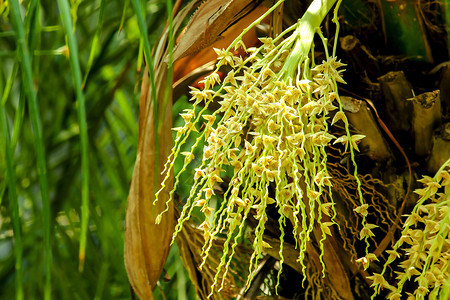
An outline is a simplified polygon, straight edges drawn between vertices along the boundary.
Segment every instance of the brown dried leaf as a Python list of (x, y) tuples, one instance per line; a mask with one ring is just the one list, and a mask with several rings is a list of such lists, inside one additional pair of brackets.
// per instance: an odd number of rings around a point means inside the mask
[[(155, 130), (153, 117), (154, 111), (152, 97), (148, 82), (148, 69), (145, 70), (141, 94), (139, 122), (139, 136), (137, 157), (129, 194), (126, 218), (125, 243), (125, 263), (130, 282), (134, 290), (141, 299), (153, 299), (153, 290), (159, 278), (169, 252), (174, 226), (174, 211), (172, 203), (158, 226), (155, 222), (157, 215), (164, 210), (168, 196), (168, 191), (160, 193), (159, 200), (155, 206), (153, 205), (154, 195), (160, 185), (162, 178), (159, 174), (163, 168), (172, 147), (172, 135), (171, 131), (172, 119), (172, 95), (170, 94), (166, 107), (162, 107), (167, 80), (167, 65), (163, 58), (167, 56), (168, 50), (165, 45), (168, 37), (166, 29), (155, 51), (155, 63), (156, 93), (159, 116), (163, 118), (162, 126), (159, 135), (159, 159), (155, 155)], [(184, 19), (197, 1), (193, 1), (180, 11), (174, 19), (174, 30), (177, 31)], [(170, 179), (166, 185), (169, 190), (173, 183)]]
[[(169, 210), (164, 216), (160, 224), (155, 224), (156, 216), (165, 209), (165, 203), (168, 197), (168, 193), (161, 193), (159, 201), (153, 206), (154, 195), (158, 187), (154, 187), (155, 177), (159, 175), (155, 168), (158, 164), (161, 171), (171, 150), (172, 144), (171, 124), (172, 120), (172, 100), (167, 101), (167, 105), (164, 109), (164, 121), (161, 129), (159, 161), (156, 161), (155, 152), (155, 131), (153, 119), (153, 107), (146, 105), (149, 100), (148, 86), (144, 79), (141, 101), (140, 128), (138, 148), (138, 152), (129, 195), (126, 219), (125, 242), (125, 264), (132, 287), (141, 299), (153, 299), (152, 290), (156, 285), (168, 255), (174, 226), (174, 213), (172, 204), (169, 205)], [(165, 77), (165, 73), (158, 77), (158, 99), (163, 99)], [(162, 180), (162, 176), (158, 177), (158, 186)], [(171, 187), (172, 181), (166, 186)], [(163, 109), (160, 104), (160, 111)]]
[[(266, 12), (268, 8), (263, 3), (255, 8), (227, 29), (221, 36), (222, 38), (218, 40), (210, 46), (201, 50), (195, 54), (191, 54), (179, 59), (174, 62), (174, 99), (178, 99), (181, 95), (189, 92), (188, 86), (190, 85), (199, 88), (203, 86), (197, 82), (207, 74), (213, 71), (217, 59), (217, 55), (213, 48), (222, 49), (227, 48), (238, 35), (242, 33), (242, 28), (246, 28), (258, 18)], [(257, 34), (257, 30), (253, 28), (246, 33), (242, 38), (243, 43), (248, 47), (256, 46), (260, 44)], [(246, 56), (246, 52), (241, 48), (233, 52), (234, 55), (241, 56)], [(270, 17), (263, 20), (264, 24), (270, 22)]]
[[(134, 290), (141, 299), (153, 299), (153, 290), (159, 278), (169, 252), (174, 226), (174, 209), (172, 203), (158, 226), (155, 222), (157, 215), (165, 209), (165, 204), (168, 197), (168, 191), (173, 185), (172, 179), (166, 183), (167, 190), (161, 192), (157, 204), (153, 205), (154, 196), (163, 178), (159, 175), (171, 151), (172, 145), (172, 93), (166, 101), (166, 107), (162, 107), (167, 81), (167, 64), (164, 59), (168, 53), (167, 45), (168, 35), (167, 27), (154, 51), (154, 71), (159, 117), (163, 118), (162, 124), (159, 135), (159, 158), (157, 159), (155, 153), (155, 131), (153, 118), (154, 110), (152, 96), (148, 81), (148, 69), (145, 70), (142, 86), (140, 104), (138, 150), (127, 206), (125, 236), (125, 264), (130, 282)], [(187, 4), (182, 10), (178, 10), (181, 2), (177, 1), (174, 11), (175, 15), (173, 23), (175, 33), (182, 25), (184, 20), (196, 4), (198, 0), (194, 0)]]
[(174, 51), (173, 57), (175, 61), (183, 57), (194, 54), (216, 42), (227, 29), (233, 24), (255, 8), (261, 1), (259, 0), (205, 0), (200, 6), (192, 17), (184, 33)]

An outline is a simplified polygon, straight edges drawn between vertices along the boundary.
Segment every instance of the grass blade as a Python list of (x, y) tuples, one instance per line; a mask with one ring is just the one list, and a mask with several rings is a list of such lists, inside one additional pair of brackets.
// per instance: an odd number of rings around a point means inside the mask
[(122, 16), (120, 22), (119, 29), (119, 33), (121, 32), (125, 23), (127, 8), (128, 10), (129, 1), (125, 1), (124, 4), (124, 6), (122, 12)]
[(17, 64), (15, 63), (13, 67), (9, 77), (6, 83), (5, 88), (2, 95), (1, 104), (3, 106), (5, 105), (12, 88), (17, 71)]
[[(146, 25), (143, 11), (139, 0), (131, 0), (133, 7), (135, 11), (141, 35), (143, 39), (144, 55), (148, 66), (150, 82), (150, 87), (152, 98), (152, 102), (154, 113), (153, 115), (154, 119), (154, 124), (155, 128), (158, 128), (158, 106), (157, 101), (155, 81), (154, 74), (154, 66), (152, 57), (151, 52), (151, 48), (148, 36), (148, 31)], [(157, 162), (159, 159), (159, 139), (158, 135), (155, 135), (155, 158)]]
[(42, 200), (42, 206), (44, 229), (44, 257), (45, 270), (44, 299), (51, 299), (51, 263), (52, 259), (51, 254), (50, 231), (50, 206), (48, 192), (48, 187), (45, 152), (42, 134), (41, 122), (38, 110), (36, 93), (33, 87), (33, 79), (31, 61), (31, 57), (25, 37), (25, 31), (20, 12), (20, 8), (18, 0), (13, 0), (9, 2), (10, 4), (11, 20), (15, 29), (15, 37), (18, 49), (18, 55), (20, 59), (24, 88), (29, 103), (30, 117), (34, 133), (34, 145), (36, 150), (37, 160), (37, 165), (40, 189)]
[(69, 4), (68, 4), (67, 0), (58, 0), (58, 6), (61, 12), (61, 17), (70, 53), (70, 62), (78, 104), (78, 115), (80, 130), (81, 154), (82, 186), (81, 223), (80, 241), (79, 258), (79, 271), (82, 272), (84, 267), (86, 244), (88, 226), (89, 212), (89, 172), (88, 149), (88, 141), (86, 115), (84, 95), (82, 89), (82, 80), (80, 67), (78, 57), (78, 50), (76, 40), (73, 32), (72, 21)]
[(102, 29), (104, 13), (106, 5), (106, 0), (102, 0), (100, 6), (100, 10), (95, 34), (93, 38), (88, 62), (87, 67), (84, 78), (82, 84), (82, 88), (84, 89), (86, 82), (90, 72), (90, 70), (94, 61), (94, 58), (97, 47), (99, 42), (101, 30)]
[[(15, 285), (16, 299), (19, 300), (24, 299), (23, 284), (23, 267), (22, 263), (23, 249), (20, 219), (18, 197), (16, 187), (16, 177), (15, 168), (13, 164), (13, 153), (10, 142), (8, 126), (6, 116), (4, 104), (0, 104), (0, 135), (3, 136), (5, 149), (5, 156), (7, 175), (8, 193), (10, 202), (10, 206), (13, 225), (14, 241), (15, 269)], [(14, 67), (7, 84), (8, 86), (13, 79), (16, 71)]]

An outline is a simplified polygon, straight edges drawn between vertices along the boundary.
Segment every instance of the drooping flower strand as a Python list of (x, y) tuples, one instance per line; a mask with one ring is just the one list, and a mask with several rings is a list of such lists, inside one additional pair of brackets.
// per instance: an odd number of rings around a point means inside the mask
[[(350, 132), (350, 126), (344, 112), (342, 103), (337, 90), (337, 82), (344, 83), (345, 82), (338, 72), (334, 72), (341, 66), (335, 66), (331, 68), (323, 70), (327, 74), (332, 73), (328, 80), (333, 80), (332, 85), (335, 89), (331, 95), (336, 99), (339, 105), (339, 110), (336, 114), (331, 124), (332, 125), (341, 119), (344, 123), (346, 135), (342, 136), (334, 141), (334, 144), (341, 143), (345, 145), (345, 151), (349, 148), (351, 161), (354, 169), (353, 174), (355, 180), (357, 184), (357, 192), (360, 204), (354, 211), (359, 214), (362, 218), (361, 224), (362, 228), (360, 232), (360, 239), (365, 241), (365, 256), (359, 259), (359, 261), (364, 261), (364, 269), (367, 269), (371, 261), (376, 258), (373, 254), (369, 253), (370, 242), (367, 240), (375, 235), (371, 231), (379, 226), (367, 223), (366, 217), (368, 213), (367, 211), (368, 205), (364, 200), (362, 193), (361, 182), (358, 176), (358, 168), (355, 157), (355, 150), (359, 151), (357, 143), (366, 136), (359, 134), (352, 135)], [(337, 41), (340, 27), (337, 15), (337, 10), (343, 0), (339, 0), (336, 5), (332, 22), (336, 24), (335, 40), (333, 48), (333, 57), (335, 57), (337, 45)], [(320, 29), (317, 32), (321, 38), (323, 43), (327, 59), (327, 61), (329, 57), (327, 43), (327, 38), (324, 37)], [(336, 215), (335, 210), (333, 215)], [(333, 64), (336, 62), (330, 62)]]

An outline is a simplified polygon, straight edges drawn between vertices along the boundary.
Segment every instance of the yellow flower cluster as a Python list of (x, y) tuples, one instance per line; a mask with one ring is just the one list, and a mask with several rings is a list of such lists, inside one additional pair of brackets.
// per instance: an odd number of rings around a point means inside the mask
[[(234, 56), (224, 50), (216, 50), (220, 60), (219, 65), (229, 65), (232, 69), (221, 83), (217, 73), (210, 74), (204, 81), (205, 90), (190, 89), (194, 106), (202, 104), (206, 107), (213, 101), (218, 101), (220, 108), (211, 115), (202, 114), (203, 110), (196, 116), (194, 107), (181, 115), (185, 122), (184, 127), (176, 128), (176, 142), (182, 143), (182, 139), (201, 123), (203, 128), (200, 137), (206, 141), (201, 164), (195, 169), (193, 186), (175, 231), (180, 232), (184, 221), (188, 220), (194, 207), (199, 207), (206, 217), (202, 226), (206, 242), (202, 253), (206, 259), (215, 236), (224, 231), (228, 236), (220, 269), (230, 264), (238, 238), (243, 234), (244, 222), (253, 208), (255, 213), (254, 218), (259, 221), (255, 231), (254, 249), (250, 269), (252, 273), (263, 250), (263, 236), (267, 217), (266, 210), (269, 204), (278, 207), (280, 229), (283, 236), (285, 219), (289, 219), (294, 227), (294, 237), (299, 248), (299, 260), (302, 264), (306, 250), (306, 245), (315, 224), (322, 226), (323, 240), (329, 231), (330, 222), (321, 223), (322, 212), (333, 218), (335, 212), (322, 202), (322, 194), (331, 187), (327, 166), (326, 146), (333, 141), (344, 143), (352, 140), (352, 135), (338, 138), (329, 133), (327, 120), (329, 112), (338, 109), (337, 81), (342, 82), (342, 64), (333, 57), (310, 69), (307, 61), (300, 66), (297, 79), (283, 78), (280, 74), (289, 51), (280, 51), (272, 38), (265, 38), (261, 47), (247, 50), (249, 57), (244, 61), (242, 57)], [(214, 192), (214, 185), (223, 181), (225, 170), (230, 167), (234, 171), (221, 206), (212, 219), (213, 208), (208, 205)], [(348, 122), (341, 109), (333, 118), (333, 122)], [(193, 151), (185, 153), (185, 167), (193, 160)], [(353, 136), (354, 146), (361, 136)], [(283, 259), (282, 245), (280, 255)]]
[[(420, 197), (415, 207), (405, 222), (401, 237), (395, 244), (392, 250), (388, 250), (389, 257), (382, 272), (369, 277), (373, 282), (375, 293), (372, 298), (379, 294), (381, 289), (385, 288), (390, 290), (388, 299), (401, 299), (403, 287), (407, 281), (416, 282), (416, 287), (413, 293), (405, 293), (409, 295), (408, 299), (449, 299), (443, 294), (449, 295), (449, 275), (450, 241), (449, 235), (450, 225), (450, 175), (448, 169), (450, 165), (449, 159), (441, 168), (434, 177), (425, 176), (420, 181), (424, 187), (415, 191)], [(397, 285), (390, 285), (384, 277), (387, 265), (393, 262), (400, 257), (399, 265), (402, 271), (397, 271)]]
[[(205, 220), (200, 226), (204, 232), (205, 243), (202, 251), (203, 265), (206, 261), (216, 236), (223, 233), (227, 237), (212, 289), (226, 276), (238, 242), (245, 232), (245, 221), (250, 218), (257, 220), (254, 230), (253, 252), (250, 262), (248, 282), (252, 280), (264, 247), (271, 247), (264, 239), (265, 226), (268, 219), (267, 212), (270, 205), (278, 211), (280, 235), (280, 268), (277, 280), (282, 272), (283, 260), (284, 229), (287, 220), (292, 224), (294, 237), (299, 253), (298, 260), (305, 274), (305, 253), (314, 228), (320, 228), (323, 237), (317, 242), (321, 250), (320, 259), (322, 263), (323, 243), (334, 222), (335, 213), (332, 200), (326, 204), (324, 194), (331, 195), (331, 178), (328, 172), (326, 147), (331, 143), (341, 143), (350, 148), (354, 163), (354, 150), (363, 136), (350, 134), (348, 122), (339, 100), (337, 82), (345, 83), (342, 77), (342, 63), (326, 53), (327, 59), (317, 65), (308, 56), (316, 27), (304, 26), (312, 20), (305, 18), (275, 38), (262, 38), (260, 47), (247, 49), (239, 38), (226, 50), (215, 49), (218, 56), (217, 69), (202, 81), (205, 86), (203, 90), (191, 88), (193, 107), (181, 115), (185, 122), (184, 126), (176, 128), (175, 145), (163, 172), (166, 176), (156, 196), (156, 203), (174, 164), (175, 158), (181, 154), (186, 157), (181, 172), (175, 175), (174, 187), (170, 192), (169, 202), (180, 180), (180, 175), (194, 158), (194, 149), (199, 145), (201, 140), (205, 141), (201, 164), (195, 168), (194, 181), (188, 198), (175, 228), (174, 239), (197, 206), (205, 214)], [(210, 204), (216, 184), (225, 181), (225, 171), (231, 169), (233, 173), (218, 210)], [(336, 137), (329, 133), (329, 113), (336, 110), (332, 123), (343, 122), (346, 130), (346, 136)], [(193, 131), (201, 131), (190, 152), (180, 152), (182, 146)], [(233, 45), (235, 49), (242, 47), (247, 53), (247, 57), (234, 56), (230, 50)], [(218, 103), (220, 107), (209, 116), (204, 113), (212, 102)], [(321, 6), (320, 1), (315, 1), (311, 8), (326, 11), (332, 6)], [(222, 81), (219, 75), (218, 68), (231, 69)], [(371, 227), (366, 223), (363, 215), (363, 227), (368, 228), (363, 238), (367, 241)], [(309, 30), (308, 38), (303, 38), (305, 28)], [(283, 40), (284, 35), (294, 30), (293, 34)], [(197, 106), (204, 107), (198, 112)], [(326, 12), (317, 15), (324, 17)]]

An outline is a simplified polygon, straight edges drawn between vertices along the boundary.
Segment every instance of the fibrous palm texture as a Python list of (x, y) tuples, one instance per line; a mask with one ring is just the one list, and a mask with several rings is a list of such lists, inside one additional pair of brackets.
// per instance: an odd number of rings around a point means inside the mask
[[(318, 1), (314, 1), (321, 20), (304, 18), (275, 38), (263, 38), (261, 47), (247, 49), (240, 39), (242, 35), (225, 50), (216, 50), (218, 57), (217, 69), (203, 80), (204, 90), (191, 89), (193, 106), (181, 115), (185, 122), (184, 127), (174, 128), (176, 132), (175, 145), (165, 167), (166, 178), (156, 196), (155, 203), (174, 165), (175, 158), (180, 154), (185, 156), (183, 169), (175, 176), (175, 183), (170, 195), (170, 201), (179, 182), (180, 175), (194, 159), (193, 151), (202, 139), (206, 141), (200, 166), (195, 169), (194, 183), (175, 229), (174, 238), (181, 230), (195, 208), (200, 208), (206, 218), (199, 228), (203, 228), (205, 243), (202, 250), (203, 265), (209, 255), (214, 239), (220, 234), (226, 235), (222, 256), (216, 274), (212, 290), (219, 285), (221, 289), (228, 272), (238, 241), (244, 233), (245, 222), (252, 210), (256, 211), (257, 224), (250, 261), (248, 283), (252, 280), (264, 247), (271, 247), (262, 239), (268, 217), (266, 211), (269, 205), (275, 205), (279, 214), (281, 268), (278, 274), (278, 281), (282, 270), (283, 258), (284, 227), (287, 219), (292, 223), (294, 236), (299, 255), (298, 259), (305, 275), (305, 257), (307, 244), (315, 225), (321, 228), (322, 237), (318, 243), (323, 254), (323, 243), (334, 222), (335, 211), (332, 198), (324, 195), (332, 195), (330, 177), (327, 167), (326, 147), (331, 143), (342, 143), (351, 153), (353, 162), (357, 143), (363, 136), (350, 134), (349, 126), (338, 96), (337, 82), (345, 83), (342, 77), (342, 63), (334, 55), (329, 55), (325, 44), (327, 59), (317, 65), (308, 57), (315, 32), (334, 1), (326, 7), (317, 7)], [(208, 205), (214, 193), (214, 185), (223, 181), (225, 171), (230, 168), (234, 171), (220, 208), (215, 211)], [(367, 240), (374, 225), (366, 223), (367, 205), (363, 201), (359, 180), (356, 176), (360, 205), (356, 212), (361, 215), (363, 228), (361, 238)], [(331, 123), (344, 122), (346, 135), (339, 137), (329, 134), (328, 114), (333, 110), (338, 110)], [(200, 129), (201, 124), (202, 128), (190, 152), (181, 152), (181, 147), (192, 133)], [(203, 114), (209, 105), (219, 99), (220, 108), (210, 115)], [(218, 69), (226, 65), (232, 69), (221, 82)], [(239, 47), (243, 48), (249, 56), (245, 59), (231, 53)], [(204, 106), (200, 111), (195, 112), (198, 105)], [(157, 222), (161, 219), (163, 212), (157, 217)]]

